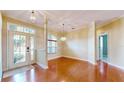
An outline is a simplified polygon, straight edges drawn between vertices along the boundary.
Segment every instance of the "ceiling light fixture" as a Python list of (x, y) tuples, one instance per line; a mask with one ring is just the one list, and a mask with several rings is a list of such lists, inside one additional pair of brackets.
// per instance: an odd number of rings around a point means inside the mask
[(66, 37), (64, 35), (64, 25), (63, 23), (63, 28), (62, 37), (60, 39), (61, 41), (65, 41), (66, 39)]
[(35, 21), (36, 20), (35, 13), (32, 9), (31, 16), (30, 17), (31, 21)]

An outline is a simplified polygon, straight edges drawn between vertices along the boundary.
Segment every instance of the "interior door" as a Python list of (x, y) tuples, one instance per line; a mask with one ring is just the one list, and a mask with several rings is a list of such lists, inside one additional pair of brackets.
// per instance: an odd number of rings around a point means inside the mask
[(10, 59), (9, 64), (9, 69), (12, 69), (17, 67), (24, 66), (30, 64), (31, 61), (29, 60), (31, 59), (30, 54), (30, 36), (28, 34), (20, 32), (17, 32), (11, 31), (9, 35), (9, 61)]
[(102, 35), (99, 37), (99, 46), (100, 50), (99, 48), (99, 54), (100, 60), (107, 61), (108, 59), (108, 35), (106, 34)]

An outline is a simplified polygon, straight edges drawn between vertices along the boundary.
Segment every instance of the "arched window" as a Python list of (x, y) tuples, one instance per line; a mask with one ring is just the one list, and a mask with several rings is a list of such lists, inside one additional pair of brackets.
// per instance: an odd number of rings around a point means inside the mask
[(57, 52), (57, 39), (54, 35), (48, 34), (48, 54), (53, 54)]

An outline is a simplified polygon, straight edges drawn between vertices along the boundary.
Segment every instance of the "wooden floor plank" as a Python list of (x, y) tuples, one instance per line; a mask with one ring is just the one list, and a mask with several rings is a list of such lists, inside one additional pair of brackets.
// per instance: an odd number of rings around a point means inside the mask
[(5, 78), (2, 79), (2, 82), (109, 82), (114, 81), (119, 82), (124, 81), (124, 70), (117, 68), (107, 64), (107, 63), (102, 62), (98, 61), (96, 65), (94, 65), (88, 62), (84, 61), (77, 60), (66, 58), (62, 57), (64, 58), (60, 58), (53, 60), (49, 61), (48, 63), (49, 68), (45, 70), (38, 65), (37, 64), (33, 64), (34, 67), (35, 68), (21, 73), (16, 74), (12, 76)]

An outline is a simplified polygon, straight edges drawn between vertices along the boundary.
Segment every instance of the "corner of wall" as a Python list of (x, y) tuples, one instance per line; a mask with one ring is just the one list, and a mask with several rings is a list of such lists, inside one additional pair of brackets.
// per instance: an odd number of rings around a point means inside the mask
[(2, 20), (1, 11), (0, 13), (0, 82), (2, 78)]

